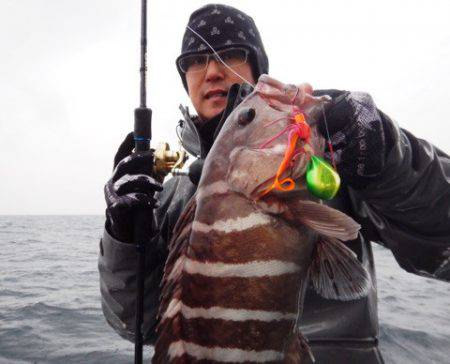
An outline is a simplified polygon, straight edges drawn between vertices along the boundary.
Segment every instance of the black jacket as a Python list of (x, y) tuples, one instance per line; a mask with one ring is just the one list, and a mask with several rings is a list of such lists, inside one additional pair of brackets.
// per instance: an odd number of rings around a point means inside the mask
[[(412, 273), (450, 281), (450, 212), (450, 160), (448, 156), (427, 142), (398, 127), (392, 120), (380, 112), (384, 123), (389, 127), (394, 140), (394, 147), (390, 150), (384, 172), (366, 188), (358, 191), (345, 186), (329, 204), (351, 216), (363, 226), (359, 238), (348, 245), (358, 256), (371, 275), (373, 287), (367, 297), (359, 300), (346, 302), (324, 299), (311, 290), (307, 292), (304, 312), (301, 320), (301, 330), (310, 341), (317, 363), (383, 363), (377, 346), (378, 328), (376, 283), (371, 241), (379, 243), (390, 249), (402, 268)], [(100, 246), (99, 265), (103, 312), (110, 325), (123, 337), (134, 341), (135, 281), (136, 250), (134, 246), (116, 240), (105, 230)], [(167, 253), (166, 248), (174, 226), (184, 207), (197, 188), (186, 176), (178, 176), (168, 180), (158, 198), (160, 205), (155, 214), (160, 232), (153, 242), (155, 249), (148, 254), (145, 301), (145, 314), (144, 331), (146, 342), (151, 344), (155, 337), (154, 331), (160, 290), (159, 286)], [(209, 147), (201, 142), (198, 130), (186, 111), (181, 126), (181, 137), (184, 147), (195, 157), (205, 157)]]

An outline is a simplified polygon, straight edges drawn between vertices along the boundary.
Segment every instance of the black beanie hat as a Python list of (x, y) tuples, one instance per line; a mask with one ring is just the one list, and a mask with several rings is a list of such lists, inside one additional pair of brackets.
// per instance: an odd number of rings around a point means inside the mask
[[(233, 7), (220, 4), (209, 4), (200, 8), (192, 13), (189, 19), (188, 25), (202, 36), (216, 51), (227, 48), (239, 46), (245, 48), (249, 51), (249, 60), (254, 79), (257, 80), (260, 75), (264, 73), (268, 73), (268, 59), (260, 36), (257, 28), (252, 18), (246, 14)], [(179, 58), (189, 54), (200, 53), (211, 53), (211, 49), (207, 46), (203, 40), (190, 30), (186, 28), (182, 43), (181, 55), (176, 59), (176, 65), (183, 82), (184, 88), (188, 91), (185, 75), (179, 67), (178, 62)]]

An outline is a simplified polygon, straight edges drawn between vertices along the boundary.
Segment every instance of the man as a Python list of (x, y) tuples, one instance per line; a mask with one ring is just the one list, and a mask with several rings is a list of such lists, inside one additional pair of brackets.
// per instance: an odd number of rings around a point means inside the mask
[[(360, 237), (348, 244), (371, 274), (373, 287), (366, 298), (348, 302), (325, 300), (309, 289), (300, 328), (308, 339), (318, 363), (383, 363), (377, 346), (378, 328), (374, 266), (370, 241), (375, 241), (391, 249), (402, 268), (410, 272), (449, 281), (450, 201), (450, 158), (428, 143), (399, 128), (387, 116), (377, 109), (369, 95), (333, 90), (315, 92), (332, 96), (333, 102), (326, 116), (338, 170), (343, 180), (341, 191), (329, 204), (355, 218), (362, 226)], [(99, 262), (103, 311), (107, 320), (120, 335), (130, 340), (134, 339), (135, 275), (136, 252), (132, 240), (133, 213), (138, 206), (148, 208), (148, 223), (154, 218), (158, 231), (148, 231), (149, 237), (153, 237), (149, 248), (146, 280), (144, 333), (148, 344), (154, 341), (160, 282), (172, 230), (185, 205), (196, 190), (196, 186), (189, 178), (180, 176), (168, 180), (162, 188), (151, 176), (151, 154), (131, 155), (133, 142), (131, 133), (120, 147), (115, 159), (115, 171), (105, 187), (105, 194), (107, 203), (105, 232), (101, 242)], [(258, 31), (252, 19), (241, 11), (225, 5), (207, 5), (194, 12), (191, 16), (183, 39), (181, 55), (177, 58), (177, 67), (184, 85), (198, 114), (193, 118), (184, 110), (185, 119), (181, 125), (181, 140), (187, 151), (199, 158), (205, 158), (223, 121), (245, 95), (247, 88), (232, 85), (242, 84), (244, 79), (254, 84), (260, 74), (268, 72), (268, 60)], [(214, 48), (227, 65), (223, 65), (211, 52), (205, 40)]]

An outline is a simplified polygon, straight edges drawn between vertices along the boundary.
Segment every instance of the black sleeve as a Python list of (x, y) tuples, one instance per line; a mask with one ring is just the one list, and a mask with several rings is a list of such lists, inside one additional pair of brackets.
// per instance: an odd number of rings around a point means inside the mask
[(349, 190), (355, 212), (366, 225), (362, 228), (372, 232), (371, 237), (391, 249), (400, 266), (408, 272), (449, 281), (450, 277), (450, 157), (428, 142), (417, 138), (409, 132), (400, 128), (386, 115), (380, 112), (380, 116), (394, 142), (394, 147), (388, 152), (386, 165), (382, 173), (367, 187), (362, 190)]
[[(135, 334), (136, 279), (136, 271), (137, 253), (135, 245), (119, 241), (113, 238), (105, 229), (100, 245), (100, 252), (98, 262), (100, 277), (100, 287), (103, 313), (107, 321), (119, 335), (133, 342)], [(195, 189), (186, 176), (169, 179), (164, 185), (164, 190), (157, 196), (160, 206), (155, 211), (156, 222), (159, 233), (151, 242), (151, 249), (147, 249), (144, 301), (144, 340), (146, 344), (153, 344), (155, 337), (155, 328), (157, 324), (157, 315), (159, 306), (160, 284), (167, 254), (167, 244), (170, 239), (172, 230), (185, 205), (192, 195)]]

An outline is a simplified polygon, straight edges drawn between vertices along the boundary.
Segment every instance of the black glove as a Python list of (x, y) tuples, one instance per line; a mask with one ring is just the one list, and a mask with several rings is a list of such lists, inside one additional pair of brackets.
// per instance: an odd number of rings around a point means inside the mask
[(104, 190), (107, 207), (106, 210), (106, 229), (115, 239), (128, 243), (133, 243), (133, 233), (135, 216), (137, 211), (142, 209), (146, 210), (148, 218), (147, 224), (142, 228), (147, 230), (146, 235), (150, 237), (154, 236), (156, 232), (153, 221), (154, 217), (153, 210), (157, 205), (154, 195), (156, 191), (162, 191), (162, 185), (151, 177), (153, 165), (153, 151), (135, 154), (131, 154), (134, 147), (134, 140), (133, 133), (129, 133), (121, 145), (115, 157), (113, 176), (106, 184)]
[(328, 129), (333, 150), (333, 157), (327, 145), (325, 156), (328, 160), (334, 159), (343, 182), (357, 189), (362, 189), (374, 180), (383, 170), (388, 153), (394, 144), (390, 131), (391, 123), (385, 115), (378, 111), (370, 95), (363, 93), (352, 93), (344, 91), (324, 90), (316, 94), (329, 94), (333, 99), (331, 104), (326, 111), (326, 125), (323, 118), (319, 123), (319, 129), (323, 136), (327, 138), (326, 126)]

